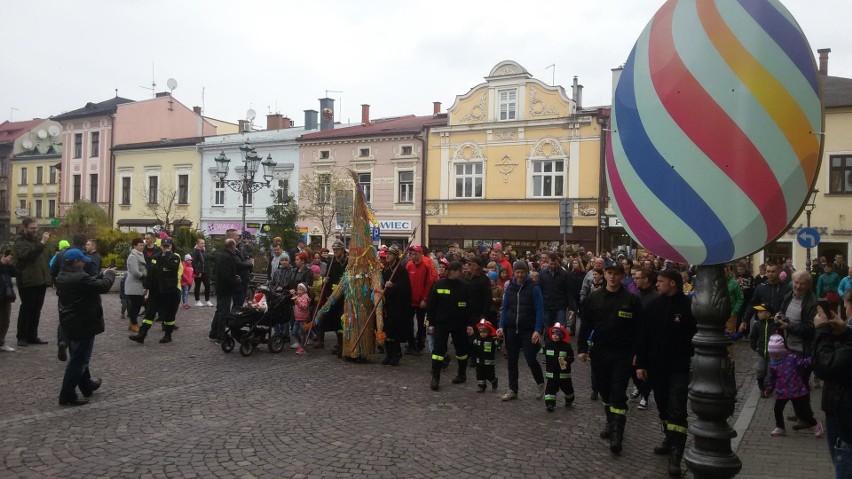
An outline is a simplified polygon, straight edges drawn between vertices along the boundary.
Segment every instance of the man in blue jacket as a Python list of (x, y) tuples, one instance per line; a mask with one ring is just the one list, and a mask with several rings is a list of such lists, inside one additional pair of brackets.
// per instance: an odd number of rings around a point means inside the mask
[(504, 293), (497, 336), (505, 339), (508, 357), (508, 368), (509, 390), (500, 398), (504, 401), (517, 399), (518, 387), (518, 362), (521, 349), (530, 368), (537, 386), (536, 398), (541, 399), (544, 394), (545, 385), (543, 371), (535, 356), (540, 348), (541, 335), (544, 325), (544, 302), (540, 288), (529, 278), (527, 262), (518, 260), (513, 265), (513, 279), (507, 287)]

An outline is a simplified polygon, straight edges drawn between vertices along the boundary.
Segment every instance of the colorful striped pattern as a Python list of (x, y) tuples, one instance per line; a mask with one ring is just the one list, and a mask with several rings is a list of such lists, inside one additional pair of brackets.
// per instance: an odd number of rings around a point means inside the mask
[(645, 248), (668, 259), (695, 264), (719, 264), (753, 253), (782, 234), (799, 213), (817, 174), (823, 127), (823, 119), (815, 61), (803, 33), (787, 10), (776, 0), (670, 0), (664, 4), (640, 36), (622, 72), (613, 103), (611, 137), (606, 153), (607, 180), (613, 204), (627, 231)]

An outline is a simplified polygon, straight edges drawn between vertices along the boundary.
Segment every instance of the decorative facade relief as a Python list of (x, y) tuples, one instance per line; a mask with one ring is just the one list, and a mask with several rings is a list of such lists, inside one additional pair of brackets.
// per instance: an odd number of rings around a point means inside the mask
[(486, 105), (487, 99), (487, 92), (480, 93), (480, 99), (479, 103), (472, 108), (468, 114), (461, 118), (460, 122), (483, 121), (486, 119), (487, 109)]
[(496, 70), (493, 74), (493, 76), (501, 76), (514, 75), (520, 73), (519, 69), (512, 65), (504, 65)]
[(539, 158), (558, 157), (564, 157), (565, 155), (562, 149), (560, 142), (554, 139), (546, 138), (539, 141), (534, 148), (531, 156)]
[(508, 183), (508, 175), (512, 173), (514, 169), (518, 164), (511, 161), (510, 155), (504, 155), (501, 160), (497, 163), (498, 171), (503, 175), (504, 179), (504, 183)]
[(494, 133), (494, 139), (498, 141), (512, 141), (516, 139), (517, 135), (515, 130), (499, 130)]
[(465, 143), (460, 145), (453, 156), (453, 160), (456, 161), (460, 160), (462, 161), (479, 160), (484, 159), (481, 150), (475, 144), (471, 143)]
[(547, 107), (543, 100), (539, 99), (537, 96), (537, 89), (530, 87), (529, 90), (529, 97), (528, 101), (529, 107), (529, 113), (531, 117), (559, 115), (558, 109)]

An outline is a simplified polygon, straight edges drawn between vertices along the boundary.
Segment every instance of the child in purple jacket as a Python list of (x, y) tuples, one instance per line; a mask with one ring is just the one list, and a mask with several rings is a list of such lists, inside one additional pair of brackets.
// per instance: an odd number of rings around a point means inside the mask
[(824, 432), (821, 422), (815, 419), (812, 413), (808, 414), (810, 410), (804, 402), (809, 400), (809, 388), (804, 379), (803, 371), (811, 366), (812, 358), (808, 357), (801, 359), (787, 350), (783, 337), (774, 333), (769, 340), (767, 348), (770, 357), (769, 366), (769, 373), (766, 380), (765, 397), (769, 397), (774, 391), (776, 396), (774, 411), (776, 426), (771, 432), (771, 436), (776, 437), (786, 435), (784, 419), (784, 409), (788, 401), (792, 402), (795, 413), (802, 425), (801, 429), (807, 429), (817, 437), (822, 437)]

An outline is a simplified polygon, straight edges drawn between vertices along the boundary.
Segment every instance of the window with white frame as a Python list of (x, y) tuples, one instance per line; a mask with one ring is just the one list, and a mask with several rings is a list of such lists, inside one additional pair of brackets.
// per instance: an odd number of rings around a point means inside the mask
[(36, 173), (35, 184), (40, 186), (43, 182), (43, 166), (37, 166), (36, 169)]
[(498, 92), (499, 98), (499, 121), (513, 120), (516, 119), (517, 101), (517, 90), (513, 89), (509, 90), (502, 90)]
[(275, 196), (277, 204), (284, 204), (288, 202), (290, 193), (289, 188), (289, 179), (279, 179), (277, 188), (275, 192), (276, 196)]
[(317, 200), (317, 204), (328, 204), (331, 200), (331, 174), (319, 174), (318, 177)]
[(372, 200), (371, 195), (371, 173), (358, 173), (358, 183), (359, 187), (363, 192), (367, 201), (369, 202)]
[(178, 189), (177, 200), (178, 204), (184, 205), (189, 204), (189, 174), (182, 174), (178, 176)]
[(407, 171), (398, 171), (398, 203), (414, 203), (414, 171), (409, 170)]
[(57, 170), (56, 166), (52, 165), (49, 168), (49, 184), (56, 184), (57, 182)]
[(149, 176), (148, 179), (147, 204), (158, 204), (159, 198), (159, 176)]
[(563, 197), (565, 180), (564, 160), (540, 160), (532, 161), (532, 197)]
[(243, 199), (244, 203), (242, 203), (246, 206), (253, 206), (253, 200), (254, 192), (250, 190), (248, 190), (243, 192)]
[(19, 185), (27, 185), (28, 183), (28, 174), (27, 167), (24, 167), (20, 168), (20, 178)]
[(131, 187), (132, 185), (130, 176), (123, 176), (121, 179), (121, 205), (131, 205)]
[(455, 166), (455, 198), (483, 198), (483, 162), (467, 162), (465, 163), (457, 163)]
[(413, 154), (413, 146), (411, 145), (402, 145), (401, 148), (400, 152), (401, 156), (412, 156)]
[(226, 184), (224, 180), (219, 180), (217, 176), (214, 182), (214, 197), (213, 206), (225, 206), (225, 194)]
[(24, 200), (19, 200), (19, 208), (22, 209), (26, 210), (27, 208), (27, 202), (24, 198)]

